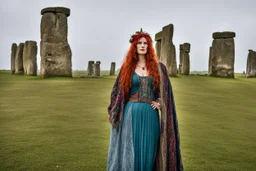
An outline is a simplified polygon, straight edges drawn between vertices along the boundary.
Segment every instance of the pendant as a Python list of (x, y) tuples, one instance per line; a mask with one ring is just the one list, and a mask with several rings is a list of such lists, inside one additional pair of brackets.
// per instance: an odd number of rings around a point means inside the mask
[(145, 70), (144, 66), (143, 68), (142, 66), (142, 70)]

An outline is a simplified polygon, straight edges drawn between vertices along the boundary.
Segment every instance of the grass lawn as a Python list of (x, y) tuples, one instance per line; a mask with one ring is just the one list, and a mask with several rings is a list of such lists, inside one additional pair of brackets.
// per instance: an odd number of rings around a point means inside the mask
[[(86, 72), (80, 71), (74, 72), (74, 78), (46, 78), (12, 75), (7, 71), (0, 71), (0, 171), (6, 171), (25, 170), (23, 171), (46, 170), (52, 171), (57, 170), (65, 171), (70, 170), (75, 171), (82, 170), (91, 171), (106, 170), (107, 155), (109, 142), (110, 126), (108, 119), (107, 108), (109, 104), (111, 89), (115, 80), (116, 76), (107, 76), (109, 72), (103, 72), (101, 78), (78, 78)], [(237, 171), (256, 170), (256, 79), (249, 79), (237, 74), (235, 79), (219, 78), (200, 76), (179, 76), (175, 78), (171, 78), (174, 94), (178, 117), (181, 140), (181, 150), (185, 171)]]

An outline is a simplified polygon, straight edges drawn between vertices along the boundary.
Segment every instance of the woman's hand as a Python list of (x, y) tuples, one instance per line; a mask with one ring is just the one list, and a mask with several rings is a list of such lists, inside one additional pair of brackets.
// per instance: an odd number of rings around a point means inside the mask
[(157, 109), (155, 108), (160, 109), (160, 107), (161, 109), (160, 104), (159, 102), (152, 101), (151, 105), (153, 109)]

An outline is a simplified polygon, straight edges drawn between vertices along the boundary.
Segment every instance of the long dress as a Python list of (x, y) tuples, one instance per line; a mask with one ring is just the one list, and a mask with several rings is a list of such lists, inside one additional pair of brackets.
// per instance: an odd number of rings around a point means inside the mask
[[(120, 123), (118, 129), (112, 127), (108, 157), (108, 165), (107, 170), (116, 171), (149, 171), (153, 170), (154, 164), (156, 157), (160, 133), (160, 129), (159, 116), (158, 109), (153, 109), (149, 103), (145, 102), (129, 102), (125, 106), (123, 114), (123, 118)], [(132, 86), (130, 96), (138, 92), (138, 98), (149, 99), (156, 100), (153, 89), (153, 76), (140, 76), (135, 72), (132, 78)]]

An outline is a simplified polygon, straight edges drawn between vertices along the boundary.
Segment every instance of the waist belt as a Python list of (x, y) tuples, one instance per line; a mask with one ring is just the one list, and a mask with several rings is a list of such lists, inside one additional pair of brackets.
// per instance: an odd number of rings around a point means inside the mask
[(132, 102), (145, 102), (151, 104), (153, 100), (151, 99), (142, 98), (138, 98), (138, 92), (134, 94), (130, 96), (130, 97), (129, 101)]

